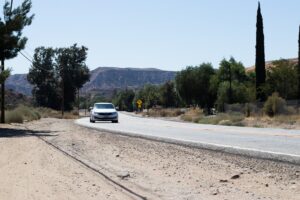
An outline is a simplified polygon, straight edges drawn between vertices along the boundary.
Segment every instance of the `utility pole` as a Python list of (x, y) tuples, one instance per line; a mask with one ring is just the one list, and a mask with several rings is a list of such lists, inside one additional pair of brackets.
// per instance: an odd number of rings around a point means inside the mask
[(80, 93), (80, 88), (78, 88), (78, 95), (77, 93), (78, 97), (77, 96), (78, 100), (78, 117), (80, 117), (80, 112), (79, 114), (80, 110), (80, 96), (79, 91)]
[(232, 75), (231, 64), (229, 64), (229, 85), (230, 83), (229, 88), (229, 104), (232, 104)]
[(61, 66), (61, 72), (62, 86), (62, 95), (61, 93), (62, 97), (62, 101), (61, 108), (62, 120), (64, 117), (64, 68), (62, 64)]
[[(5, 81), (3, 81), (3, 83), (1, 85), (1, 123), (5, 123)], [(4, 72), (4, 59), (2, 59), (1, 62), (1, 71)]]

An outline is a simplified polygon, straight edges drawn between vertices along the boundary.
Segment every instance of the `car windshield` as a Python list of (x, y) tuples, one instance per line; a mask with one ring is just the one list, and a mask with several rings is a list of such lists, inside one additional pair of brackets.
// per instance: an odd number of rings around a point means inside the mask
[(98, 109), (114, 109), (114, 106), (111, 104), (95, 104), (95, 108)]

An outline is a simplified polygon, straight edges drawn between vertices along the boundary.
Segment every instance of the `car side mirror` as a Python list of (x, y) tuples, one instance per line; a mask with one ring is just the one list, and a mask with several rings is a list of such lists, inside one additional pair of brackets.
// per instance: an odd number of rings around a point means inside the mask
[(93, 108), (94, 107), (89, 107), (88, 111), (89, 109), (89, 113)]
[(119, 109), (118, 105), (117, 107), (114, 108), (118, 111)]

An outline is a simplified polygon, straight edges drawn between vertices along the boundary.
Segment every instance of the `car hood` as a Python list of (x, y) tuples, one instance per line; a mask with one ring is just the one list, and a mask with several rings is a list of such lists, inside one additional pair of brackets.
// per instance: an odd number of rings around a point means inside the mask
[(116, 112), (116, 110), (114, 109), (93, 109), (93, 112), (100, 113), (109, 113)]

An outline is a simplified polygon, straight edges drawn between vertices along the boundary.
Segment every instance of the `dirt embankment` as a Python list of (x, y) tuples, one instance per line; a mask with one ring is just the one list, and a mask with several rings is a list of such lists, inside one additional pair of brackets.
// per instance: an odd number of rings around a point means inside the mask
[[(77, 126), (70, 120), (44, 119), (19, 126), (10, 126), (5, 135), (1, 129), (0, 138), (0, 199), (131, 199), (175, 199), (187, 199), (191, 200), (206, 199), (250, 199), (300, 199), (300, 166), (242, 157), (222, 153), (184, 147), (96, 131)], [(40, 135), (40, 139), (23, 131), (25, 127), (35, 134)], [(16, 135), (8, 133), (16, 130), (16, 128), (21, 130)]]

